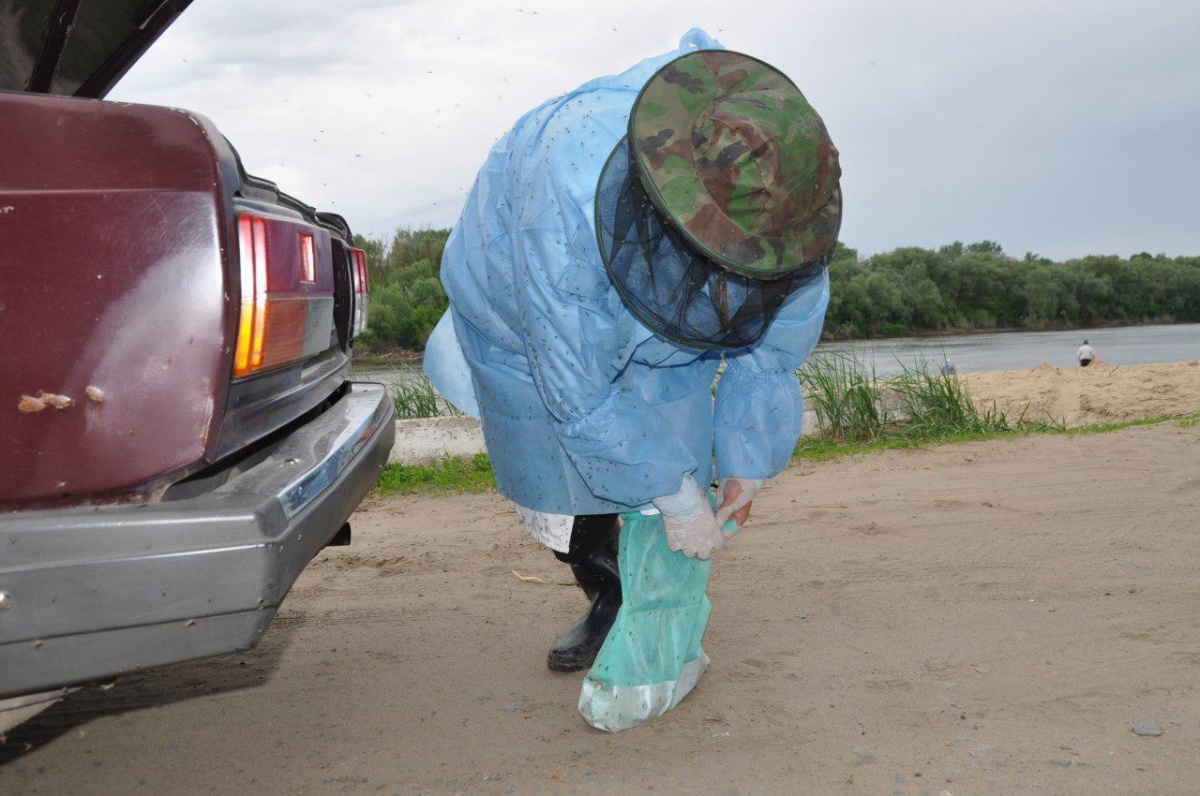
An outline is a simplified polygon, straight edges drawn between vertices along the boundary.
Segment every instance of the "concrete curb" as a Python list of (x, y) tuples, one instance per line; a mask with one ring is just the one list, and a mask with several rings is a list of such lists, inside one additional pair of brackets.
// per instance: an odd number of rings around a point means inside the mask
[(464, 415), (422, 419), (396, 420), (396, 441), (389, 455), (388, 462), (409, 465), (427, 464), (449, 456), (471, 457), (487, 451), (480, 422)]
[[(425, 465), (449, 456), (469, 457), (487, 452), (480, 422), (467, 416), (452, 416), (435, 418), (400, 420), (396, 421), (396, 442), (389, 456), (389, 463), (397, 463), (405, 465)], [(811, 436), (819, 431), (815, 412), (804, 411), (802, 430), (803, 436)]]

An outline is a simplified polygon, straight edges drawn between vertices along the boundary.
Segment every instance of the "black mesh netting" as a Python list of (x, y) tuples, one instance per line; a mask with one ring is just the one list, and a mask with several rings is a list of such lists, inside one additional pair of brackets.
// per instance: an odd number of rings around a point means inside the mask
[(782, 279), (771, 281), (751, 279), (726, 270), (694, 249), (670, 224), (664, 222), (645, 193), (631, 164), (626, 137), (616, 146), (601, 175), (597, 191), (596, 220), (599, 244), (609, 275), (629, 310), (653, 331), (685, 347), (705, 349), (734, 349), (752, 344), (761, 337), (786, 297), (820, 274), (832, 252)]

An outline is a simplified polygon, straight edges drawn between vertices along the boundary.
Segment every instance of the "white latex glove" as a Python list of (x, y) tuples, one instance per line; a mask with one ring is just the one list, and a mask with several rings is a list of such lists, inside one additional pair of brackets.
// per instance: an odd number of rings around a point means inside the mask
[[(751, 503), (765, 482), (761, 479), (752, 479), (733, 477), (719, 479), (716, 501), (718, 508), (716, 515), (716, 521), (720, 527), (724, 527), (725, 522), (729, 521), (734, 514)], [(731, 483), (737, 483), (740, 487), (740, 491), (729, 505), (724, 506), (726, 490)]]
[(669, 548), (673, 551), (682, 552), (687, 556), (707, 559), (724, 544), (725, 536), (717, 522), (707, 496), (692, 476), (686, 476), (680, 490), (673, 495), (657, 498), (652, 501), (662, 514)]

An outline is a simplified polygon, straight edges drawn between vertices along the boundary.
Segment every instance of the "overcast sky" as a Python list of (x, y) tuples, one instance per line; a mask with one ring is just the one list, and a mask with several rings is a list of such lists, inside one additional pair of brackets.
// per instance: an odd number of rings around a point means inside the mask
[(845, 215), (841, 239), (865, 255), (902, 246), (995, 240), (1018, 258), (1028, 250), (1059, 260), (1094, 253), (1200, 255), (1200, 3), (1196, 0), (963, 0), (782, 2), (517, 0), (511, 3), (464, 0), (196, 0), (109, 97), (185, 108), (209, 116), (238, 149), (248, 169), (308, 203), (342, 213), (356, 232), (387, 238), (398, 225), (451, 227), (489, 147), (527, 108), (596, 76), (622, 71), (642, 58), (672, 49), (690, 27), (702, 27), (729, 48), (755, 55), (789, 74), (821, 114), (842, 155)]

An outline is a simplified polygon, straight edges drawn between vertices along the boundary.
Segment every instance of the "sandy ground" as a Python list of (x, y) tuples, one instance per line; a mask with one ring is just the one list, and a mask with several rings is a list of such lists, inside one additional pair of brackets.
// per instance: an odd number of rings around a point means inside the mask
[(1023, 416), (1028, 420), (1064, 422), (1071, 427), (1134, 420), (1200, 411), (1200, 361), (1133, 366), (1115, 366), (1097, 360), (1088, 367), (1060, 368), (1044, 363), (1026, 372), (1001, 371), (963, 374), (963, 380), (976, 405), (982, 410), (995, 409), (1005, 413), (1011, 421)]
[[(83, 691), (11, 734), (0, 754), (0, 793), (443, 793), (952, 794), (1200, 794), (1200, 544), (1200, 424), (1174, 421), (1102, 434), (1036, 436), (797, 465), (767, 486), (744, 533), (718, 556), (709, 590), (714, 608), (704, 646), (714, 662), (694, 692), (673, 713), (618, 736), (593, 731), (574, 712), (581, 676), (551, 674), (543, 665), (546, 647), (585, 607), (576, 588), (520, 581), (512, 571), (562, 581), (567, 570), (522, 533), (507, 502), (495, 495), (376, 499), (354, 516), (355, 544), (322, 552), (297, 583), (260, 647), (248, 654), (183, 664), (125, 678), (109, 691)], [(1027, 396), (1065, 414), (1111, 419), (1140, 401), (1146, 414), (1163, 414), (1156, 367), (1013, 373)], [(1190, 377), (1173, 412), (1200, 411), (1200, 366), (1162, 366)], [(1132, 370), (1131, 384), (1150, 401), (1108, 392)], [(971, 383), (981, 394), (999, 376), (980, 373)], [(1158, 737), (1134, 734), (1135, 721), (1157, 725)]]

